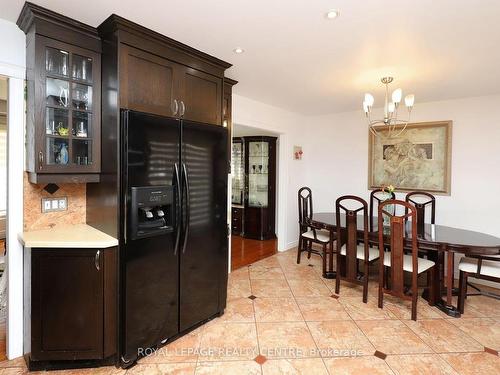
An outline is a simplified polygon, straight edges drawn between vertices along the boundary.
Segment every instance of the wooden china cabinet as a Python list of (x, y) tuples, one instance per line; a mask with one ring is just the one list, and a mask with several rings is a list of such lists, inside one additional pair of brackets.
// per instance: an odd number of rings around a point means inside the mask
[(101, 154), (100, 137), (101, 75), (101, 42), (96, 29), (33, 4), (26, 3), (17, 22), (19, 26), (26, 34), (27, 92), (27, 167), (30, 182), (35, 183), (62, 182), (99, 182)]
[(276, 170), (276, 137), (260, 136), (233, 138), (232, 161), (232, 232), (247, 238), (262, 240), (275, 238), (275, 226)]

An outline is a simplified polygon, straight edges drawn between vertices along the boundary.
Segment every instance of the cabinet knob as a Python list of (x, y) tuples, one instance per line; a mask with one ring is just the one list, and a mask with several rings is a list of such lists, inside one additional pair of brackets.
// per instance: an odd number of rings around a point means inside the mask
[(42, 170), (43, 166), (44, 159), (44, 155), (42, 151), (39, 151), (38, 155), (39, 169), (40, 170)]
[(98, 271), (100, 271), (100, 251), (99, 249), (96, 253), (94, 261), (95, 262), (95, 266)]

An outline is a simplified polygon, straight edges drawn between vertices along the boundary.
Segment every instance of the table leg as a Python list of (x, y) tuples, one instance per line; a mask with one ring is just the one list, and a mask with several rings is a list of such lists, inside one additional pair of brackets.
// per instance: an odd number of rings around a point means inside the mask
[(448, 305), (452, 305), (453, 285), (454, 277), (453, 279), (454, 273), (454, 253), (449, 251), (448, 253), (447, 251), (447, 263), (446, 284), (446, 297), (447, 295), (446, 301)]
[[(451, 286), (451, 293), (454, 294), (453, 285), (453, 268), (451, 268), (452, 282), (444, 284), (444, 281), (449, 279), (449, 272), (445, 275), (443, 271), (445, 259), (445, 252), (449, 263), (449, 256), (453, 257), (453, 253), (446, 251), (445, 246), (438, 251), (440, 252), (429, 253), (429, 256), (436, 264), (434, 271), (434, 285), (435, 291), (434, 295), (436, 299), (434, 307), (436, 307), (448, 315), (457, 318), (461, 316), (461, 315), (457, 308), (451, 304), (453, 302), (448, 297), (450, 291), (447, 286)], [(430, 295), (427, 288), (422, 295), (423, 298), (429, 301)], [(442, 297), (445, 293), (447, 297), (445, 301)]]

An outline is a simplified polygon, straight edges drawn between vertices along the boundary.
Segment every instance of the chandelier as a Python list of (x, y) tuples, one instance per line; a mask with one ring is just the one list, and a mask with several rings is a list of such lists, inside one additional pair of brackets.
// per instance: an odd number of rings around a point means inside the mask
[(407, 95), (404, 99), (407, 112), (407, 118), (404, 120), (398, 118), (398, 112), (402, 98), (402, 89), (398, 88), (392, 92), (391, 99), (393, 100), (389, 103), (389, 84), (394, 81), (393, 77), (384, 77), (380, 80), (385, 86), (385, 93), (384, 116), (383, 120), (372, 120), (372, 110), (374, 102), (374, 97), (369, 92), (364, 95), (363, 107), (368, 123), (370, 131), (376, 136), (381, 136), (380, 130), (383, 130), (387, 132), (386, 138), (397, 138), (404, 132), (410, 120), (411, 113), (414, 103), (415, 96), (412, 94)]

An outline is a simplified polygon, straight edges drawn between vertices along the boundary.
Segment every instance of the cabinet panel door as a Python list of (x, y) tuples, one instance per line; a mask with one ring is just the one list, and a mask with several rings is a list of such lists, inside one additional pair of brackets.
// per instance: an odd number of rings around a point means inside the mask
[(97, 249), (33, 249), (32, 256), (32, 341), (31, 360), (99, 359), (103, 357), (103, 286), (102, 251), (100, 257), (96, 257)]
[(36, 36), (35, 66), (37, 71), (34, 88), (34, 96), (28, 106), (35, 108), (28, 111), (34, 118), (28, 117), (28, 126), (34, 126), (35, 130), (29, 129), (28, 133), (34, 133), (34, 150), (27, 150), (30, 161), (27, 165), (35, 167), (31, 171), (38, 173), (100, 173), (101, 157), (100, 137), (101, 131), (100, 123), (101, 111), (101, 56), (97, 53), (41, 36)]
[(180, 65), (152, 54), (122, 44), (120, 51), (121, 66), (120, 73), (120, 97), (121, 107), (133, 110), (167, 116), (174, 116), (174, 111), (173, 100), (178, 98), (178, 85), (176, 77)]
[(211, 75), (188, 67), (183, 67), (182, 88), (183, 93), (182, 97), (185, 105), (185, 112), (184, 117), (185, 119), (207, 124), (222, 125), (222, 79)]

